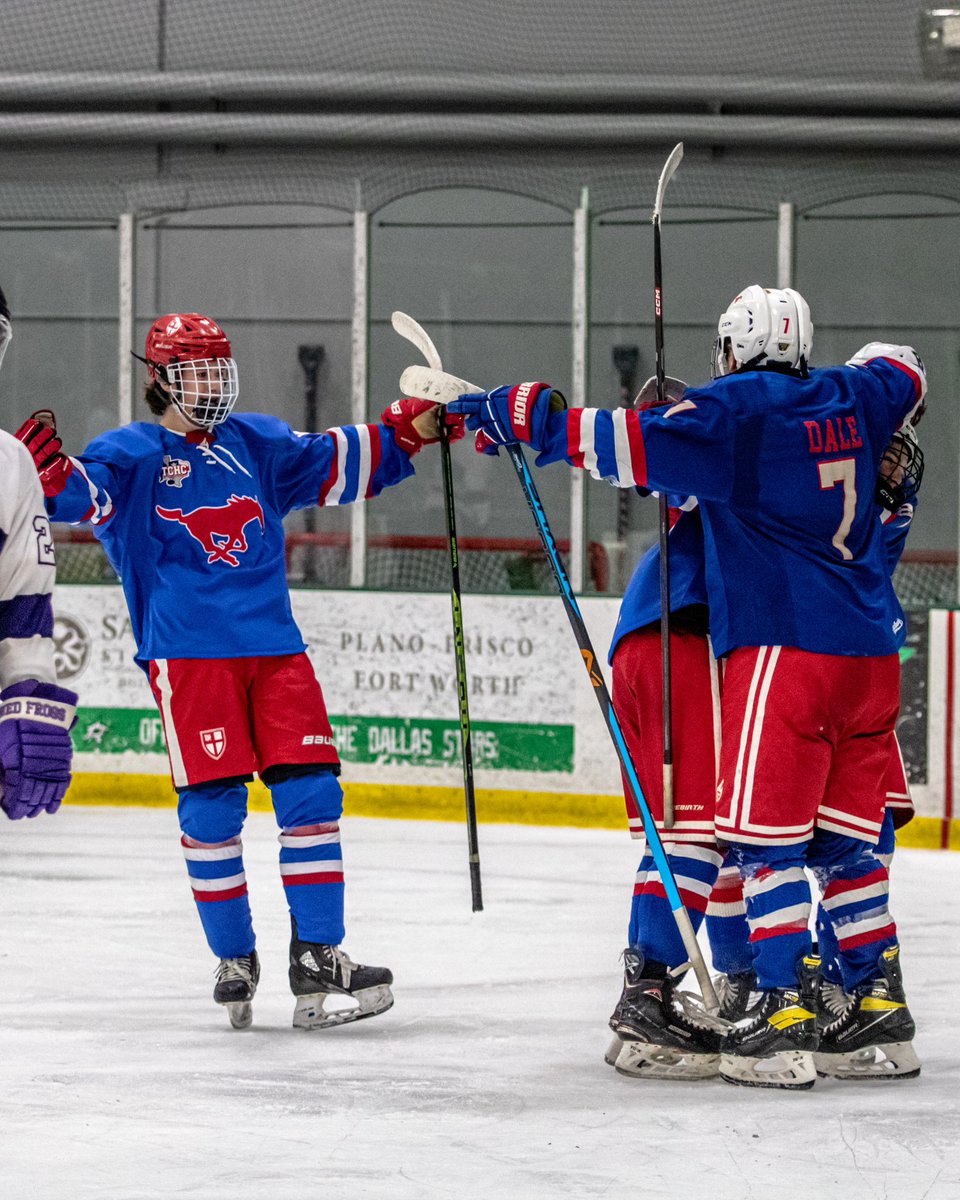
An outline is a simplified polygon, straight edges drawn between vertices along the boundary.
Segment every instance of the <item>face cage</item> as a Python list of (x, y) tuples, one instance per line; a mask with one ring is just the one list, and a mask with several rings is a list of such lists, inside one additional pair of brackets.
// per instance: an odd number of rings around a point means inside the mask
[[(914, 500), (919, 492), (924, 470), (924, 455), (919, 446), (908, 438), (901, 435), (894, 435), (891, 445), (885, 453), (877, 483), (875, 494), (876, 501), (888, 511), (897, 512), (901, 506)], [(892, 450), (898, 455), (896, 463), (888, 462)]]
[(5, 353), (13, 335), (12, 326), (7, 318), (0, 316), (0, 366), (2, 364)]
[(238, 369), (234, 358), (212, 358), (170, 363), (163, 368), (171, 389), (171, 398), (184, 417), (200, 428), (211, 429), (229, 416), (235, 405), (239, 395)]

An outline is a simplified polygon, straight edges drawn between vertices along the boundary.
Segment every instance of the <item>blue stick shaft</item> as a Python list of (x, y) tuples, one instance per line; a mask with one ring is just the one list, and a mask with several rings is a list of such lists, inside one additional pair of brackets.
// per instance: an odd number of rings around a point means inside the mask
[(718, 1002), (689, 917), (681, 898), (668, 860), (644, 795), (583, 619), (531, 473), (519, 445), (515, 443), (505, 446), (513, 464), (539, 533), (606, 724), (627, 780), (643, 819), (647, 845), (659, 871), (666, 895), (708, 1008), (718, 1008)]

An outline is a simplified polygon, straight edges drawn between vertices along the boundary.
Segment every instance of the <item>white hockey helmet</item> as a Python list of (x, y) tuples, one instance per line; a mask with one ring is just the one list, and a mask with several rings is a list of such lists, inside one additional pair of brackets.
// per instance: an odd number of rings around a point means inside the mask
[[(805, 369), (812, 344), (813, 328), (808, 304), (800, 294), (792, 289), (772, 289), (753, 284), (737, 295), (719, 320), (712, 367), (715, 378), (745, 367), (757, 367), (772, 363), (780, 363), (790, 367)], [(727, 356), (728, 347), (732, 351), (734, 366), (730, 366)]]

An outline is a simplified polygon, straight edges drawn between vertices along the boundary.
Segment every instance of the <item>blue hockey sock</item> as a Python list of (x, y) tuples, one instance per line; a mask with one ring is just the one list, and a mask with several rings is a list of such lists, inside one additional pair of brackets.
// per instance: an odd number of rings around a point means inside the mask
[(746, 907), (740, 873), (737, 867), (724, 865), (721, 869), (707, 906), (705, 922), (713, 965), (716, 970), (727, 975), (743, 974), (753, 969), (753, 955), (750, 944), (750, 932), (746, 915)]
[(181, 842), (194, 897), (208, 944), (218, 958), (231, 958), (249, 955), (256, 946), (242, 857), (242, 845), (239, 836), (229, 842), (215, 845), (199, 844), (184, 835)]
[[(636, 875), (628, 935), (629, 944), (639, 948), (645, 958), (675, 968), (687, 960), (688, 956), (681, 937), (658, 870), (652, 856), (647, 852), (641, 861)], [(694, 930), (699, 929), (722, 859), (715, 847), (697, 844), (669, 843), (664, 848), (682, 900), (689, 913)]]
[(760, 989), (794, 987), (797, 983), (797, 964), (800, 958), (811, 953), (812, 940), (808, 926), (812, 903), (810, 886), (803, 868), (807, 848), (805, 844), (790, 846), (757, 846), (740, 843), (731, 846), (729, 862), (739, 868), (742, 877), (754, 967)]
[(344, 878), (338, 819), (342, 811), (342, 789), (332, 771), (319, 767), (312, 771), (272, 780), (269, 784), (278, 822), (280, 826), (280, 869), (288, 905), (301, 940), (339, 946), (344, 936)]
[(185, 789), (179, 793), (178, 812), (182, 834), (181, 843), (194, 896), (208, 945), (218, 958), (232, 958), (248, 955), (256, 946), (243, 863), (240, 833), (246, 812), (247, 794), (245, 784), (235, 781), (215, 781)]
[(818, 831), (811, 848), (810, 862), (822, 890), (820, 914), (823, 921), (831, 926), (841, 969), (844, 989), (851, 993), (860, 984), (877, 976), (879, 958), (882, 952), (897, 943), (896, 926), (888, 906), (889, 878), (887, 865), (874, 846), (869, 843), (842, 835)]

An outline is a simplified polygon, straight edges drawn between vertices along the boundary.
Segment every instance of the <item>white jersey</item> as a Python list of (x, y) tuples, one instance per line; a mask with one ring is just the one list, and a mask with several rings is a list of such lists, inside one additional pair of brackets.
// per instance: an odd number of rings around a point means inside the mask
[(54, 546), (42, 490), (31, 455), (24, 445), (7, 432), (0, 430), (0, 688), (28, 678), (56, 684), (52, 635), (53, 623), (51, 597), (55, 576)]

